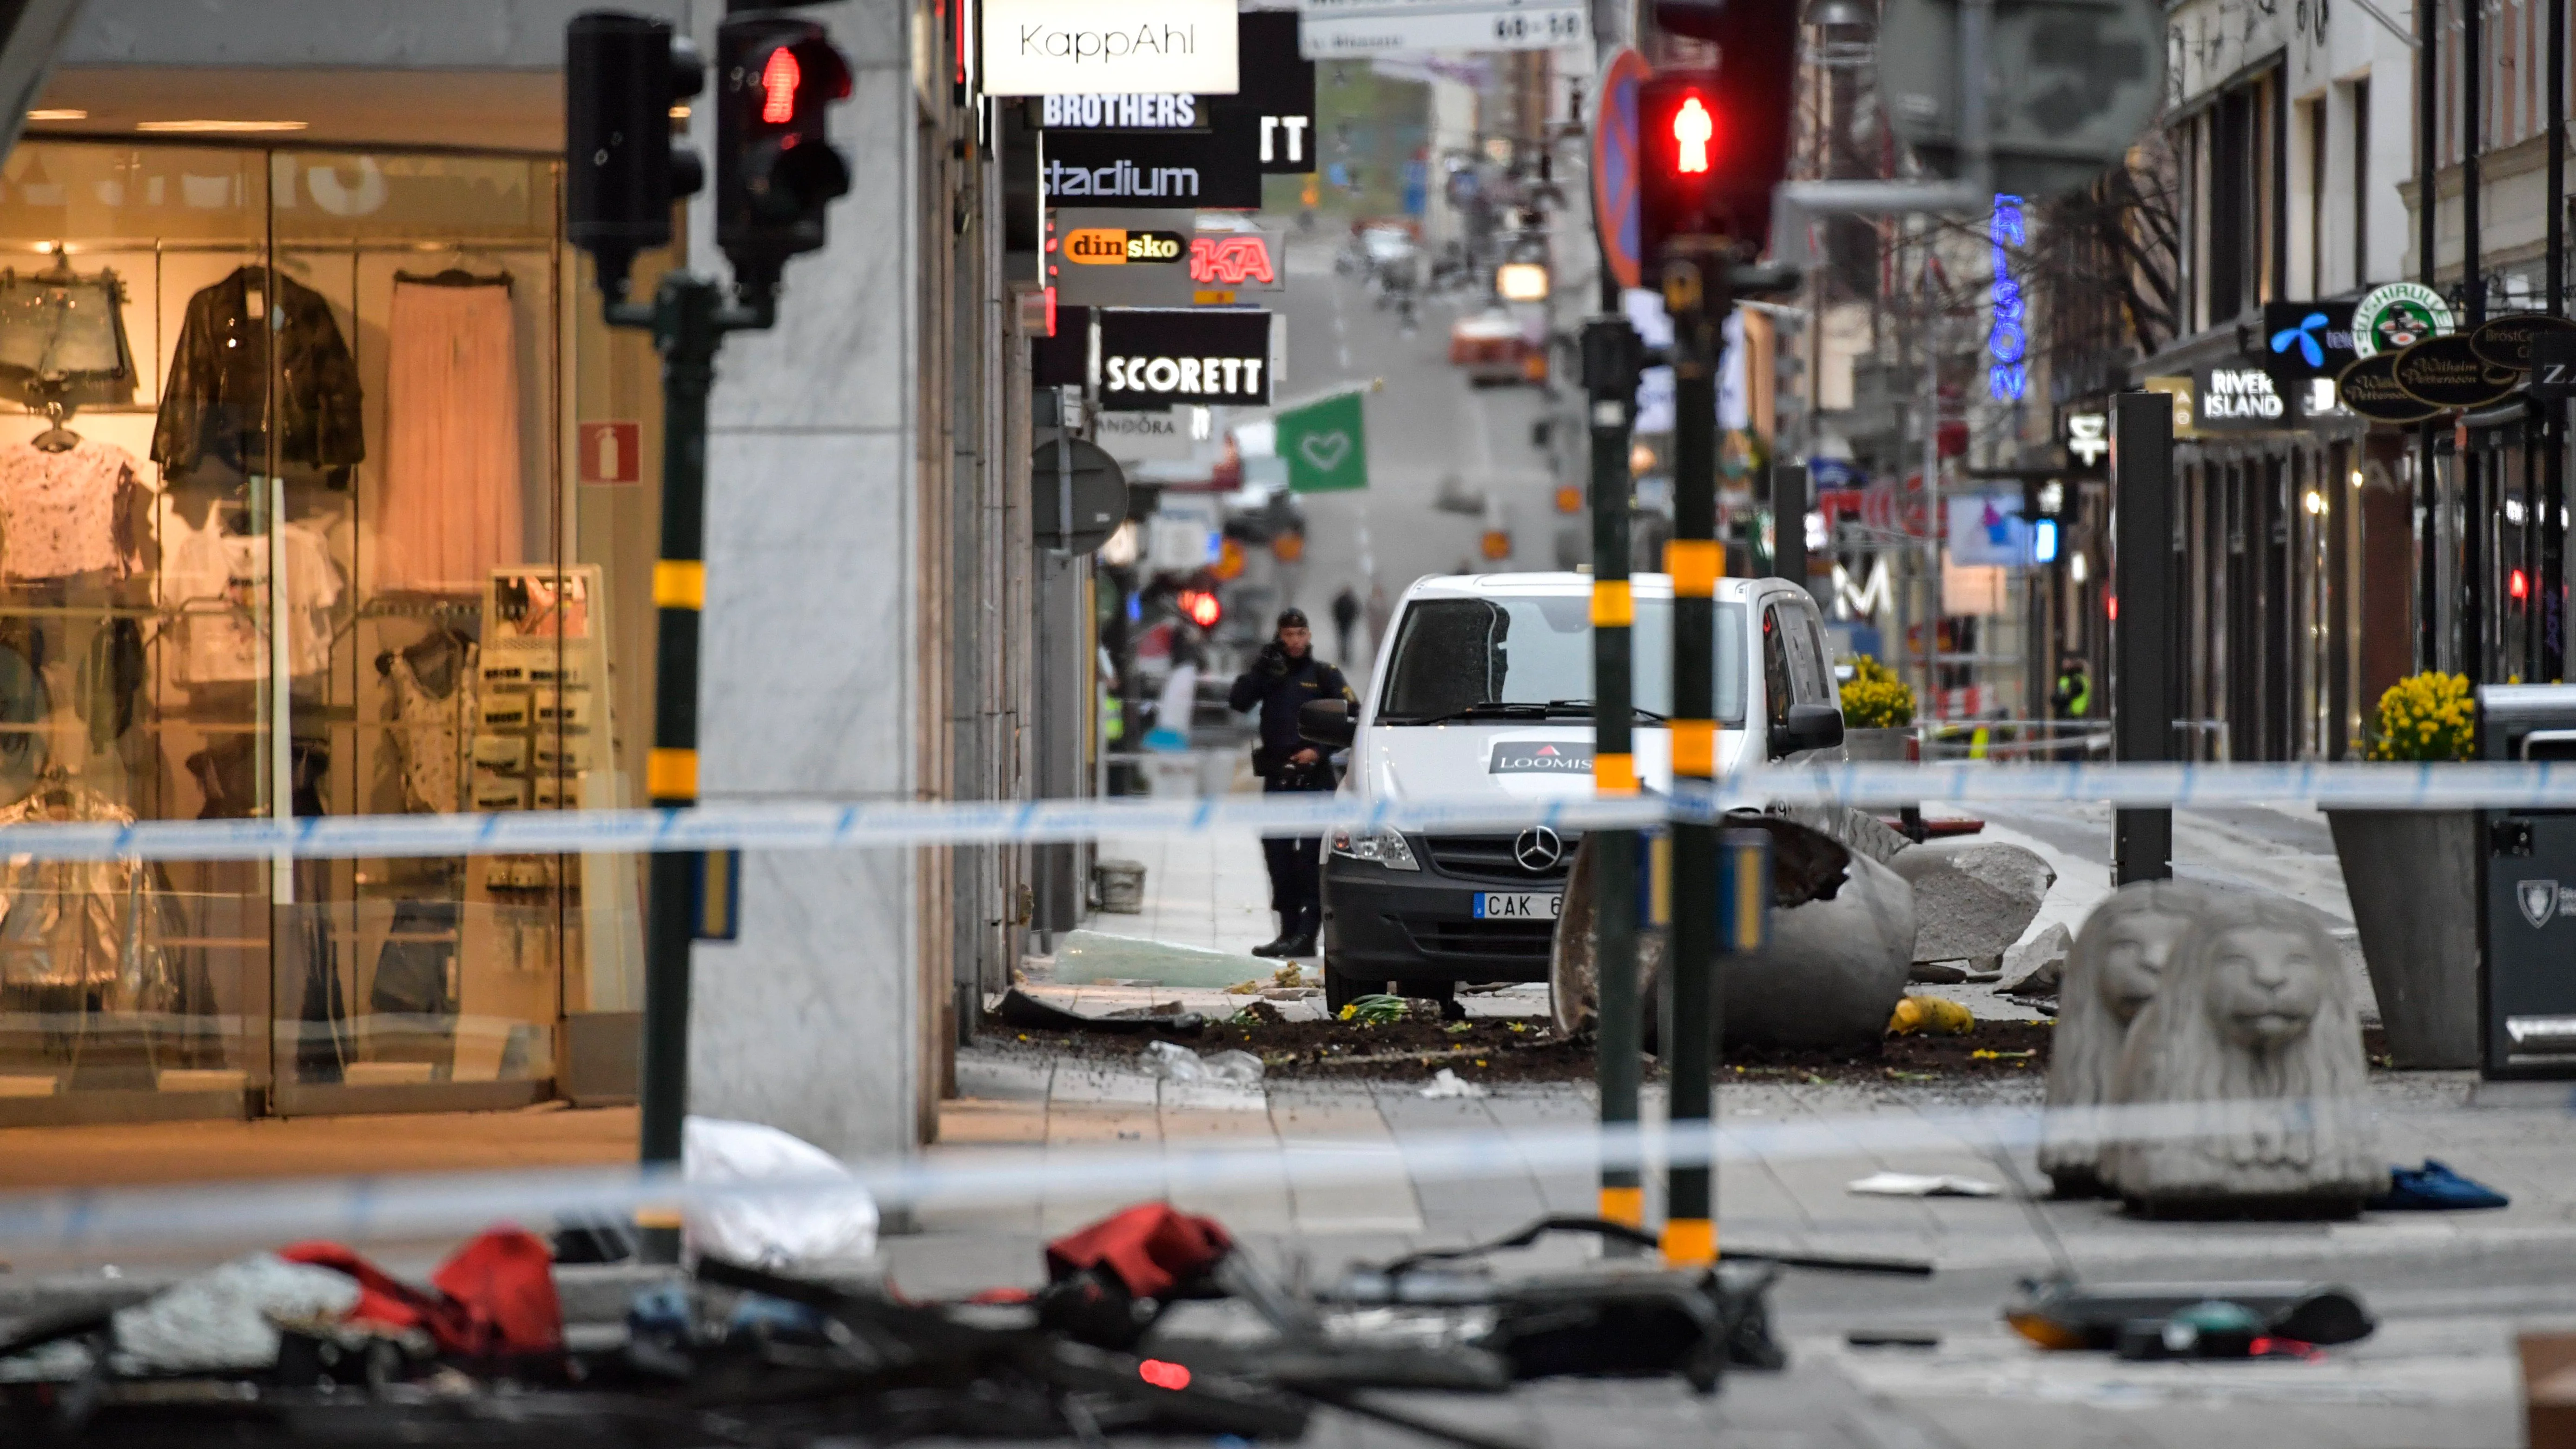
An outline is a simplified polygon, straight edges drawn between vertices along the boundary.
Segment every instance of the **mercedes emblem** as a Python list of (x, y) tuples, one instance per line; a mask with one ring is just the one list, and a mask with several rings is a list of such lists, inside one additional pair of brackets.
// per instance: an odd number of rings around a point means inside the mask
[(1524, 870), (1535, 873), (1551, 870), (1560, 863), (1564, 855), (1564, 842), (1555, 831), (1547, 827), (1535, 827), (1522, 831), (1515, 840), (1513, 850), (1516, 861)]

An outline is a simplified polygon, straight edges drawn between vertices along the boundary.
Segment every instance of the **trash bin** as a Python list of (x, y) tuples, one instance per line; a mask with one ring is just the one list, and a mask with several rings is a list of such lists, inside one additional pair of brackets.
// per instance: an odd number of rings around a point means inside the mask
[[(2576, 1077), (2576, 973), (2567, 968), (2576, 958), (2576, 811), (2503, 808), (2481, 812), (2482, 1074), (2488, 1077)], [(2482, 686), (2479, 691), (2480, 757), (2498, 761), (2576, 760), (2576, 685)]]
[(1103, 859), (1096, 862), (1093, 871), (1095, 890), (1099, 908), (1103, 913), (1142, 914), (1146, 868), (1142, 862), (1118, 859)]

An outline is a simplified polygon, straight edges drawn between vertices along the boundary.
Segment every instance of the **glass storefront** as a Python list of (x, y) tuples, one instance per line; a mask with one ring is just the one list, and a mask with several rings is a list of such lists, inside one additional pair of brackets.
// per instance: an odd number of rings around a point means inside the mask
[[(560, 243), (557, 164), (545, 158), (31, 141), (0, 166), (0, 400), (21, 405), (0, 418), (0, 821), (183, 819), (616, 807), (633, 802), (649, 724), (649, 614), (611, 599), (652, 557), (658, 423), (649, 346), (601, 327), (585, 277)], [(568, 1044), (614, 1036), (641, 1000), (640, 872), (628, 857), (550, 856), (293, 862), (9, 863), (0, 868), (0, 1123), (512, 1105), (563, 1092)]]

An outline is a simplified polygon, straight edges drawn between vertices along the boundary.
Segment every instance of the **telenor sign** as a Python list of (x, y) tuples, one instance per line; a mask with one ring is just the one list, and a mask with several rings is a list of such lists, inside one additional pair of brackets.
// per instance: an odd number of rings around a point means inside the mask
[(1236, 5), (1233, 0), (987, 0), (983, 8), (983, 90), (990, 95), (1057, 95), (1156, 93), (1235, 94), (1239, 89)]

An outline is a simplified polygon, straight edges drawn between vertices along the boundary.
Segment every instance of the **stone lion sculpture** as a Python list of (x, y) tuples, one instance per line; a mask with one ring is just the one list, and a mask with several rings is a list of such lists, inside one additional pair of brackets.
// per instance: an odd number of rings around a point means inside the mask
[(2102, 1154), (2102, 1177), (2123, 1198), (2150, 1215), (2259, 1214), (2350, 1217), (2389, 1181), (2368, 1120), (2366, 1068), (2358, 1012), (2338, 948), (2314, 910), (2274, 896), (2243, 896), (2211, 900), (2176, 944), (2155, 996), (2137, 1015), (2121, 1054), (2111, 1096), (2123, 1106), (2168, 1108), (2138, 1130), (2127, 1124)]
[(2166, 880), (2131, 882), (2098, 904), (2083, 922), (2062, 970), (2045, 1101), (2051, 1112), (2037, 1158), (2059, 1197), (2101, 1196), (2100, 1163), (2101, 1137), (2083, 1118), (2083, 1111), (2111, 1102), (2113, 1078), (2133, 1022), (2155, 994), (2173, 948), (2212, 896), (2194, 883)]

